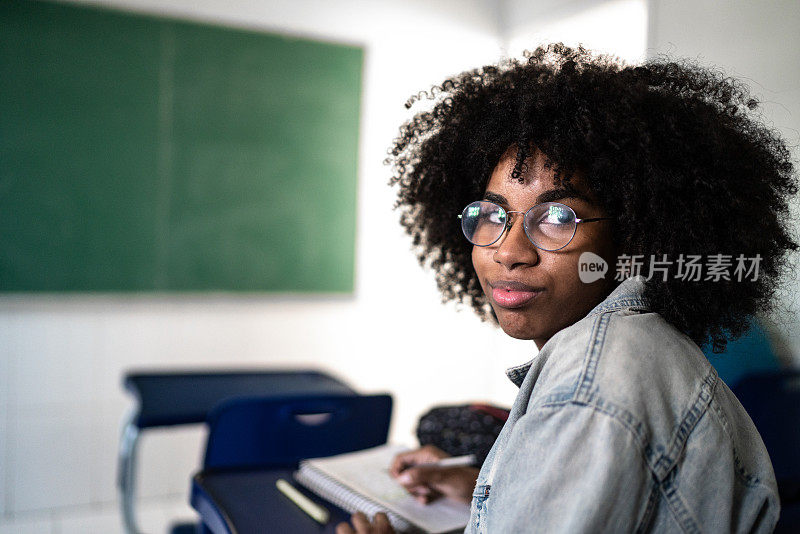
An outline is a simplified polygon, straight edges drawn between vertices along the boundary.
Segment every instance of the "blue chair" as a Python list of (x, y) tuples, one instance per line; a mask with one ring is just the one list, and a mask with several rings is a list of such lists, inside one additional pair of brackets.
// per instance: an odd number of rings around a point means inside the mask
[(780, 494), (782, 508), (781, 517), (775, 532), (800, 532), (800, 370), (786, 369), (771, 372), (752, 374), (741, 379), (732, 389), (750, 416), (763, 439), (773, 464)]
[[(323, 395), (301, 397), (236, 399), (222, 404), (213, 410), (208, 419), (209, 431), (203, 471), (193, 477), (191, 504), (201, 515), (204, 525), (214, 533), (257, 532), (277, 529), (285, 534), (309, 528), (307, 517), (276, 492), (275, 481), (279, 478), (290, 479), (300, 460), (305, 458), (329, 456), (381, 445), (387, 441), (393, 399), (384, 394), (367, 396), (345, 395)], [(334, 517), (344, 521), (350, 514), (335, 508)]]
[[(311, 370), (261, 370), (214, 371), (208, 370), (144, 372), (132, 372), (125, 375), (124, 387), (138, 400), (124, 426), (120, 445), (117, 483), (120, 491), (124, 526), (127, 534), (138, 534), (135, 510), (135, 485), (137, 446), (142, 431), (154, 428), (190, 424), (204, 423), (208, 415), (217, 404), (229, 399), (255, 395), (262, 396), (284, 397), (292, 395), (307, 395), (330, 394), (353, 395), (354, 391), (344, 383), (326, 374)], [(177, 526), (172, 532), (186, 531), (187, 525)]]
[(384, 394), (370, 396), (338, 395), (272, 398), (254, 398), (236, 399), (222, 403), (211, 412), (208, 418), (209, 432), (203, 469), (253, 469), (280, 466), (296, 466), (301, 459), (328, 456), (372, 447), (385, 443), (388, 434), (392, 404), (391, 396)]

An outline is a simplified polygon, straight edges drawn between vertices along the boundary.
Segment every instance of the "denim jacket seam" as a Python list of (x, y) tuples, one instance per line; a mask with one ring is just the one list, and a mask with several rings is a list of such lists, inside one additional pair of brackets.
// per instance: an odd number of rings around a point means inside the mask
[(596, 372), (602, 347), (605, 340), (605, 335), (608, 323), (610, 319), (610, 313), (602, 313), (593, 320), (591, 333), (587, 345), (580, 374), (576, 385), (575, 394), (575, 398), (579, 400), (589, 399)]
[(677, 463), (680, 453), (684, 448), (692, 432), (707, 410), (712, 398), (717, 381), (716, 372), (712, 369), (700, 384), (699, 390), (694, 397), (694, 402), (686, 409), (668, 443), (667, 450), (659, 459), (656, 465), (659, 480), (663, 480)]
[[(594, 392), (585, 402), (574, 398), (559, 402), (547, 403), (538, 406), (538, 408), (560, 408), (566, 406), (576, 406), (589, 409), (609, 417), (620, 425), (631, 434), (646, 467), (647, 471), (652, 478), (653, 485), (647, 499), (636, 531), (642, 531), (643, 527), (651, 518), (656, 502), (655, 495), (664, 493), (663, 483), (657, 476), (654, 470), (653, 449), (649, 446), (647, 437), (644, 430), (644, 425), (629, 411), (616, 404), (602, 399), (598, 394)], [(682, 514), (691, 516), (690, 510), (684, 509)], [(681, 498), (680, 506), (684, 505)], [(692, 530), (688, 532), (697, 532)]]
[(641, 297), (633, 296), (622, 296), (599, 306), (595, 309), (589, 312), (587, 316), (591, 316), (630, 309), (641, 311), (649, 311), (650, 307), (647, 301)]
[(674, 484), (674, 480), (677, 475), (677, 468), (672, 470), (664, 480), (658, 483), (658, 489), (665, 499), (667, 503), (667, 508), (672, 514), (683, 532), (690, 534), (701, 532), (698, 521), (678, 489)]
[(660, 484), (653, 478), (650, 491), (646, 505), (641, 518), (638, 523), (635, 532), (637, 534), (645, 532), (647, 526), (651, 520), (654, 511), (655, 511), (658, 500), (658, 496), (660, 493)]
[[(624, 409), (597, 397), (597, 393), (593, 387), (595, 374), (601, 355), (607, 329), (611, 318), (617, 310), (610, 309), (594, 317), (592, 328), (582, 366), (571, 400), (580, 403), (592, 404), (596, 406), (600, 402), (611, 407), (613, 412), (605, 412), (612, 416), (616, 413), (624, 414), (626, 418), (637, 423), (631, 429), (637, 437), (642, 438), (640, 442), (644, 448), (646, 460), (657, 480), (662, 481), (677, 463), (679, 455), (690, 435), (710, 404), (718, 378), (713, 368), (703, 380), (692, 404), (682, 416), (664, 452), (660, 454), (650, 446), (642, 434), (635, 429), (642, 429), (641, 423), (631, 413)], [(634, 302), (641, 302), (640, 298), (620, 298), (610, 304), (623, 303), (627, 309), (631, 309), (628, 305)], [(545, 401), (566, 400), (567, 396), (562, 393), (558, 398), (548, 397)]]
[[(746, 470), (742, 462), (737, 448), (733, 446), (734, 471), (740, 479), (742, 483), (749, 487), (766, 487), (758, 476), (754, 475)], [(730, 432), (730, 423), (718, 404), (714, 398), (710, 403), (711, 413), (717, 417), (723, 430), (732, 442), (732, 435)]]
[(632, 435), (650, 472), (654, 476), (651, 462), (647, 454), (647, 441), (644, 430), (644, 425), (629, 411), (614, 403), (606, 401), (593, 392), (587, 400), (577, 400), (574, 396), (553, 402), (546, 402), (533, 407), (527, 413), (537, 410), (552, 409), (558, 409), (567, 406), (573, 406), (590, 409), (607, 416), (621, 425)]
[(608, 326), (612, 316), (617, 312), (625, 310), (649, 311), (640, 297), (616, 299), (601, 309), (589, 314), (595, 317), (592, 323), (592, 327), (576, 389), (576, 399), (588, 398), (602, 351)]
[[(677, 462), (672, 462), (672, 467), (663, 478), (658, 476), (656, 468), (663, 456), (653, 461), (653, 449), (649, 445), (641, 422), (629, 411), (614, 403), (604, 400), (594, 392), (587, 401), (578, 400), (574, 398), (556, 403), (541, 404), (537, 408), (561, 408), (565, 406), (576, 406), (590, 409), (607, 416), (618, 423), (631, 434), (642, 456), (645, 465), (655, 484), (654, 490), (662, 494), (668, 502), (668, 507), (684, 532), (691, 533), (700, 532), (697, 520), (682, 496), (672, 482), (677, 473)], [(649, 495), (641, 521), (647, 521), (651, 498)], [(628, 416), (623, 418), (620, 414)]]
[[(652, 450), (645, 435), (643, 423), (630, 411), (600, 397), (596, 388), (592, 387), (594, 383), (595, 374), (601, 355), (609, 322), (616, 310), (609, 310), (600, 314), (593, 320), (591, 333), (587, 345), (581, 371), (570, 392), (558, 392), (545, 396), (537, 406), (542, 408), (551, 407), (568, 403), (587, 406), (607, 415), (624, 426), (632, 433), (635, 440), (641, 449), (646, 463), (654, 476), (653, 470), (658, 460), (654, 460)], [(621, 299), (626, 302), (640, 299)]]

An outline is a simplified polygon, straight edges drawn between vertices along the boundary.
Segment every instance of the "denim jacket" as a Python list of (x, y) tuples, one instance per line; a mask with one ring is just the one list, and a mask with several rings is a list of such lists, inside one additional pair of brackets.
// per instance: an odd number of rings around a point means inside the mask
[(779, 516), (779, 501), (774, 472), (764, 444), (745, 410), (712, 368), (697, 345), (649, 308), (642, 296), (643, 278), (628, 278), (583, 319), (552, 336), (532, 361), (507, 371), (509, 378), (520, 388), (508, 420), (481, 469), (473, 496), (467, 533), (561, 532), (565, 533), (636, 532), (772, 532)]

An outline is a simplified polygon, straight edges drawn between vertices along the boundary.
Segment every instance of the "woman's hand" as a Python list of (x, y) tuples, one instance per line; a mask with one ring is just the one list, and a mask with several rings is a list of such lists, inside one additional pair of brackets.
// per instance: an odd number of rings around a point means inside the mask
[(441, 496), (447, 497), (460, 502), (470, 503), (478, 475), (479, 469), (472, 467), (457, 466), (449, 467), (440, 467), (424, 464), (430, 464), (450, 456), (442, 450), (430, 445), (421, 448), (397, 455), (390, 466), (390, 473), (401, 484), (421, 503), (426, 504)]
[(396, 532), (391, 526), (385, 513), (377, 513), (374, 518), (374, 522), (370, 522), (366, 515), (360, 512), (356, 512), (351, 518), (352, 526), (344, 521), (336, 526), (336, 534), (392, 534)]

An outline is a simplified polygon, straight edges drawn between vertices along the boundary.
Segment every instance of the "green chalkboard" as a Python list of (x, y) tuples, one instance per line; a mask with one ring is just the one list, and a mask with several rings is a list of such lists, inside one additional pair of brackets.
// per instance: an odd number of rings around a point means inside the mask
[(352, 292), (354, 273), (357, 157), (361, 74), (364, 51), (360, 48), (64, 4), (5, 0), (0, 3), (0, 292), (244, 291), (249, 292)]

